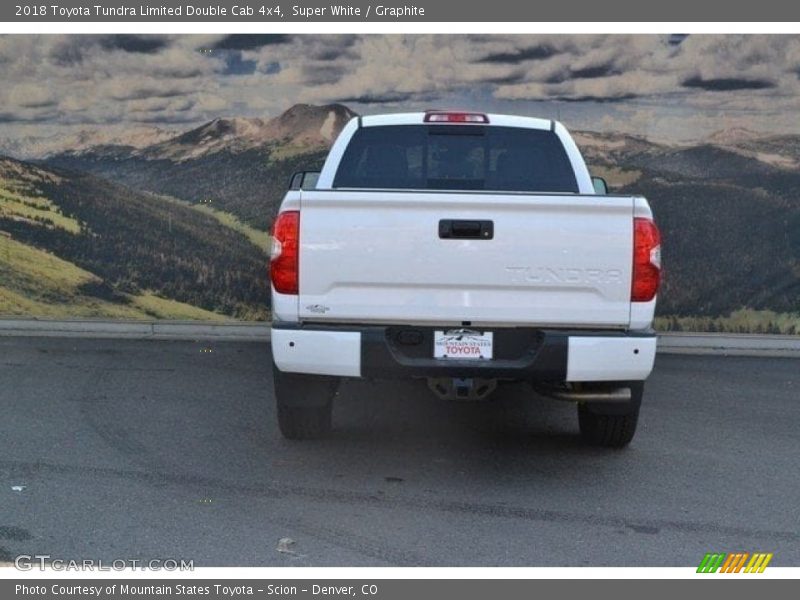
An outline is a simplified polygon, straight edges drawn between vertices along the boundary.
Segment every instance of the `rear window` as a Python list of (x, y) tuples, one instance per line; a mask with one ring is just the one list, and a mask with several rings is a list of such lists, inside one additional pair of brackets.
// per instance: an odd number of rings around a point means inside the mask
[(579, 192), (570, 161), (557, 135), (553, 131), (508, 127), (464, 125), (396, 125), (360, 128), (354, 135), (347, 147), (334, 179), (333, 187), (358, 188), (518, 191), (539, 192)]

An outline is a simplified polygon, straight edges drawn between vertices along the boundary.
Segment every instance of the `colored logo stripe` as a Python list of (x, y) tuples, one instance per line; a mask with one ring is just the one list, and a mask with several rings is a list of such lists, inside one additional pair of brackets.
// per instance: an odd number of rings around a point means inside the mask
[(744, 552), (737, 553), (706, 553), (697, 569), (696, 573), (715, 573), (718, 571), (721, 573), (740, 573), (744, 567), (744, 573), (763, 573), (773, 557), (773, 553), (755, 553), (751, 554)]
[(749, 553), (733, 553), (729, 554), (720, 571), (722, 573), (738, 573), (742, 568), (746, 560), (749, 556)]
[(697, 570), (698, 573), (715, 573), (722, 564), (726, 557), (726, 554), (722, 553), (706, 553)]
[(773, 553), (754, 553), (744, 572), (747, 573), (763, 573), (773, 556)]

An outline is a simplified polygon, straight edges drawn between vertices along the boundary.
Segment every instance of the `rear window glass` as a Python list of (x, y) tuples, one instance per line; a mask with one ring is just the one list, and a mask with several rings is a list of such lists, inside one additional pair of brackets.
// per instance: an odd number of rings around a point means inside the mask
[(472, 190), (551, 192), (578, 192), (578, 186), (568, 157), (557, 135), (552, 131), (509, 127), (448, 125), (396, 125), (360, 128), (354, 135), (347, 147), (335, 177), (333, 187), (362, 188)]

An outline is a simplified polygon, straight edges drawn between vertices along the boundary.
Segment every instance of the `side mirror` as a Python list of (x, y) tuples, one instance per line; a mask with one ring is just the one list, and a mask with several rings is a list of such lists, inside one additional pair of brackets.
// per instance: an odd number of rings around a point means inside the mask
[(594, 193), (597, 195), (608, 195), (608, 187), (607, 183), (604, 178), (595, 176), (591, 177), (594, 189)]
[(292, 190), (314, 189), (320, 174), (318, 171), (300, 171), (293, 174), (290, 180), (289, 189)]

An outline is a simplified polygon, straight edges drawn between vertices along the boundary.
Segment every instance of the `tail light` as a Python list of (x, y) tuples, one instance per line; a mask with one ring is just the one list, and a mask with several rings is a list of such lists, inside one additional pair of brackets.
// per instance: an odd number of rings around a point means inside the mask
[(272, 285), (279, 294), (298, 294), (299, 268), (299, 227), (300, 215), (299, 211), (287, 211), (279, 214), (273, 225), (272, 236), (272, 245), (270, 259), (270, 274)]
[(448, 111), (429, 111), (425, 113), (424, 122), (429, 123), (468, 123), (489, 124), (489, 117), (483, 113), (479, 113)]
[(634, 218), (634, 244), (631, 301), (636, 302), (649, 302), (655, 297), (660, 284), (661, 274), (661, 243), (659, 230), (652, 220), (645, 218)]

